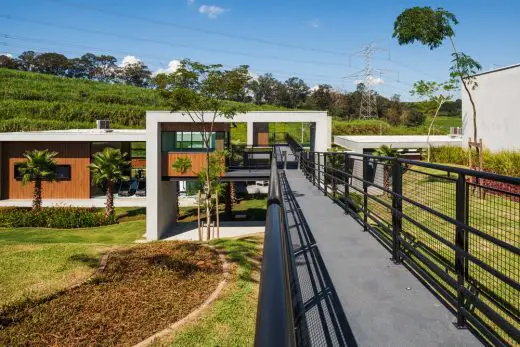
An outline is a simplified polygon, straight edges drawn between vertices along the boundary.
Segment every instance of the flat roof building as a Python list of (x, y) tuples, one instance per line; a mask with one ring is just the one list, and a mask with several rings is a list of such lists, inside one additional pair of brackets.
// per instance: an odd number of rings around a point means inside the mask
[[(371, 154), (377, 148), (383, 145), (391, 146), (395, 149), (404, 149), (408, 150), (413, 149), (415, 150), (427, 148), (427, 135), (401, 135), (396, 136), (384, 135), (379, 136), (334, 136), (334, 143), (339, 146), (357, 153)], [(462, 146), (462, 140), (460, 136), (436, 135), (434, 136), (430, 136), (430, 144), (432, 147), (445, 146)]]

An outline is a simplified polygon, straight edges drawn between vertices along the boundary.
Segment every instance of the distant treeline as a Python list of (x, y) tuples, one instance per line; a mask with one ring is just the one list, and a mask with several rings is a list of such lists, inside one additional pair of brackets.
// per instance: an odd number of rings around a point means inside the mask
[[(69, 58), (62, 54), (53, 52), (40, 53), (32, 51), (25, 51), (17, 57), (12, 57), (5, 55), (0, 55), (0, 67), (17, 70), (35, 72), (77, 79), (83, 79), (114, 84), (123, 84), (150, 89), (155, 89), (158, 76), (154, 76), (148, 67), (142, 62), (137, 60), (119, 64), (116, 58), (110, 55), (97, 55), (88, 53), (76, 58)], [(292, 109), (327, 110), (330, 115), (347, 120), (358, 119), (362, 93), (365, 87), (362, 83), (358, 84), (356, 90), (352, 92), (344, 92), (336, 90), (327, 84), (321, 84), (311, 89), (300, 77), (292, 77), (284, 81), (274, 78), (272, 74), (267, 73), (250, 80), (242, 92), (228, 97), (232, 101), (261, 105), (267, 105)], [(403, 125), (414, 126), (423, 122), (425, 118), (421, 113), (417, 103), (406, 103), (400, 101), (400, 96), (396, 94), (389, 99), (377, 94), (377, 112), (378, 118), (388, 121), (391, 125)], [(135, 104), (136, 100), (123, 94), (116, 96), (109, 96), (97, 95), (97, 102), (111, 104), (125, 104), (145, 107), (147, 103), (137, 99), (139, 105)], [(452, 116), (461, 116), (461, 100), (445, 103), (441, 111), (441, 115)], [(20, 105), (9, 105), (15, 107)]]

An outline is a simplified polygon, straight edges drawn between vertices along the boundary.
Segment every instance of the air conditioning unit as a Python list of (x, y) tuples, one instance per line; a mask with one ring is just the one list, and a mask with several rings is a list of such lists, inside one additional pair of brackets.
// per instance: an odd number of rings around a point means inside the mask
[(110, 128), (110, 121), (108, 120), (96, 120), (96, 125), (97, 129), (106, 131), (107, 132), (113, 131)]
[(450, 127), (450, 134), (448, 134), (452, 137), (458, 137), (462, 136), (462, 131), (461, 127)]

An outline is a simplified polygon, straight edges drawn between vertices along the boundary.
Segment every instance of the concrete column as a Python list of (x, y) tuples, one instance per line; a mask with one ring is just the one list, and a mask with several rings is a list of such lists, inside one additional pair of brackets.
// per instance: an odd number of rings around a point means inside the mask
[(249, 146), (253, 146), (254, 144), (254, 123), (252, 122), (247, 122), (247, 145)]
[(170, 229), (176, 224), (177, 191), (175, 181), (161, 181), (162, 174), (161, 169), (162, 165), (161, 138), (160, 123), (152, 121), (147, 119), (147, 139), (146, 143), (147, 169), (147, 203), (146, 226), (146, 239), (150, 241), (154, 240), (158, 240)]

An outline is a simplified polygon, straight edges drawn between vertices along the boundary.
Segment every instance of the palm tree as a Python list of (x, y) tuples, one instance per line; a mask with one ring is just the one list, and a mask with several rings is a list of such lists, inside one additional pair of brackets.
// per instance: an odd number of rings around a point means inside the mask
[(107, 147), (101, 152), (93, 153), (93, 160), (89, 167), (92, 174), (92, 182), (95, 184), (106, 184), (106, 207), (105, 218), (113, 218), (114, 214), (114, 184), (120, 181), (128, 181), (130, 177), (125, 174), (129, 168), (130, 162), (125, 159), (126, 154), (117, 149)]
[(23, 154), (26, 159), (27, 160), (18, 166), (18, 170), (22, 176), (22, 184), (25, 185), (34, 180), (34, 188), (32, 208), (34, 210), (38, 210), (41, 208), (42, 198), (42, 180), (52, 181), (56, 181), (56, 170), (57, 164), (54, 158), (56, 157), (57, 153), (46, 150), (35, 150), (31, 151), (28, 151)]
[[(374, 155), (378, 156), (385, 157), (393, 158), (398, 156), (398, 152), (396, 149), (392, 148), (392, 146), (383, 145), (381, 146), (375, 150)], [(389, 160), (382, 160), (383, 165), (384, 169), (384, 174), (383, 181), (385, 190), (389, 191), (389, 185), (390, 170), (389, 166), (391, 161)]]
[[(190, 158), (186, 156), (185, 157), (181, 157), (177, 158), (175, 162), (172, 164), (172, 168), (177, 172), (182, 175), (192, 168), (192, 162)], [(179, 219), (180, 215), (180, 206), (179, 202), (180, 190), (180, 185), (179, 180), (176, 181), (177, 199), (177, 217), (175, 218)]]

